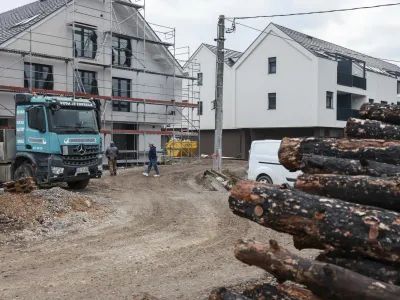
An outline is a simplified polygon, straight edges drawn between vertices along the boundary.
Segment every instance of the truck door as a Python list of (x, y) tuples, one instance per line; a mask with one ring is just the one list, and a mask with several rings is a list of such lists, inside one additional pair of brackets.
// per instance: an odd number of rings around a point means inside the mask
[(46, 119), (46, 114), (45, 110), (43, 106), (33, 106), (28, 109), (27, 114), (27, 119), (25, 131), (25, 143), (26, 151), (33, 152), (49, 153), (49, 149), (50, 143), (47, 132), (48, 131)]

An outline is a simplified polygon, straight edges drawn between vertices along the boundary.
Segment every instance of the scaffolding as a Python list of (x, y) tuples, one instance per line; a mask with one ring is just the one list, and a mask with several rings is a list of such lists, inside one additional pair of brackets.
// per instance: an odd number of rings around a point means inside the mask
[[(16, 39), (26, 46), (11, 48), (0, 48), (0, 55), (19, 56), (16, 60), (0, 69), (0, 91), (13, 93), (28, 92), (40, 94), (97, 100), (101, 111), (103, 150), (107, 139), (115, 140), (122, 135), (132, 140), (134, 150), (119, 144), (123, 157), (119, 157), (119, 163), (138, 164), (144, 162), (147, 151), (146, 142), (154, 135), (160, 136), (163, 155), (165, 157), (165, 146), (170, 139), (175, 150), (174, 141), (194, 140), (200, 149), (199, 87), (197, 83), (200, 66), (196, 61), (189, 61), (191, 50), (187, 47), (176, 48), (176, 29), (152, 23), (146, 22), (146, 0), (92, 0), (92, 5), (88, 4), (89, 0), (65, 0), (64, 8), (65, 12), (65, 37), (40, 32), (31, 27)], [(65, 73), (50, 69), (37, 71), (34, 67), (34, 59), (59, 61), (65, 63)], [(5, 78), (13, 81), (20, 79), (12, 76), (17, 71), (24, 72), (24, 87), (4, 83)], [(185, 157), (201, 157), (181, 150), (180, 157), (167, 157), (168, 160)], [(94, 75), (90, 83), (82, 72), (100, 74), (101, 69), (103, 77)], [(123, 79), (114, 76), (121, 70), (132, 74)], [(121, 120), (121, 111), (114, 109), (121, 106), (126, 107), (125, 121)], [(37, 51), (46, 47), (52, 49), (56, 52), (66, 53), (65, 57), (48, 51)], [(54, 90), (54, 84), (65, 86), (63, 90)], [(149, 78), (159, 77), (155, 85)], [(161, 78), (165, 78), (165, 86), (159, 83)], [(90, 67), (90, 71), (82, 70), (82, 66)], [(17, 65), (24, 62), (22, 71)], [(24, 68), (29, 64), (29, 75)], [(37, 78), (41, 78), (42, 84), (37, 84)], [(122, 81), (125, 81), (126, 88), (122, 89)], [(120, 128), (128, 124), (130, 128)], [(139, 144), (143, 144), (143, 149), (139, 149)], [(3, 110), (9, 110), (2, 104)], [(150, 125), (154, 130), (147, 129)], [(6, 71), (12, 72), (6, 76)], [(134, 48), (132, 42), (136, 43)]]

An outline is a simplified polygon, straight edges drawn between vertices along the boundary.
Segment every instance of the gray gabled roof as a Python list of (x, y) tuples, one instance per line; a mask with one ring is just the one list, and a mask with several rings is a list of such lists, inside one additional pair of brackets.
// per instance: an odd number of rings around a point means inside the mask
[[(242, 54), (242, 52), (234, 51), (236, 50), (225, 49), (225, 62), (228, 66), (232, 67), (240, 57)], [(205, 46), (210, 50), (216, 55), (217, 55), (217, 47), (212, 45), (206, 44), (202, 44)]]
[[(72, 0), (47, 0), (45, 1), (37, 1), (14, 9), (0, 14), (0, 45), (12, 38), (34, 25), (64, 6), (64, 5)], [(17, 24), (22, 21), (23, 21), (38, 15), (38, 17), (25, 24), (18, 26), (14, 26)]]
[(400, 72), (400, 67), (394, 64), (351, 50), (346, 48), (299, 32), (273, 23), (273, 25), (290, 37), (292, 39), (315, 55), (323, 58), (330, 59), (334, 60), (336, 54), (342, 55), (356, 60), (360, 60), (366, 62), (366, 69), (373, 72), (381, 73), (387, 75), (392, 75), (385, 71), (396, 72)]

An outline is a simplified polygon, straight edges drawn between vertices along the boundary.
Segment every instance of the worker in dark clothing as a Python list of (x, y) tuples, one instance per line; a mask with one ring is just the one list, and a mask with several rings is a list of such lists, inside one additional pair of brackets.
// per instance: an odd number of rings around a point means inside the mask
[(149, 151), (148, 155), (149, 159), (148, 169), (146, 173), (143, 173), (144, 176), (149, 176), (151, 169), (154, 167), (155, 172), (156, 170), (156, 175), (153, 176), (156, 177), (160, 177), (159, 172), (157, 164), (157, 152), (153, 142), (149, 142)]
[(108, 159), (108, 163), (111, 177), (112, 176), (116, 176), (117, 174), (117, 159), (119, 154), (119, 150), (118, 149), (115, 145), (114, 142), (111, 142), (109, 147), (107, 148), (106, 152), (106, 156)]

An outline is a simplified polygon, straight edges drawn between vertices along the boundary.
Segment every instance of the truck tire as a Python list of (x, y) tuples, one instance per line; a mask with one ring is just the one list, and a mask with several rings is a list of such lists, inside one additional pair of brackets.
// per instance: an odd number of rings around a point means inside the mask
[(271, 178), (267, 175), (262, 175), (257, 178), (257, 182), (263, 183), (266, 184), (273, 184), (273, 182)]
[(84, 189), (88, 186), (90, 179), (86, 179), (84, 180), (72, 182), (69, 182), (67, 183), (69, 187), (70, 188), (74, 190), (80, 190)]
[(24, 163), (17, 168), (14, 173), (14, 179), (19, 179), (23, 178), (34, 177), (34, 172), (33, 168), (30, 164), (26, 163)]

